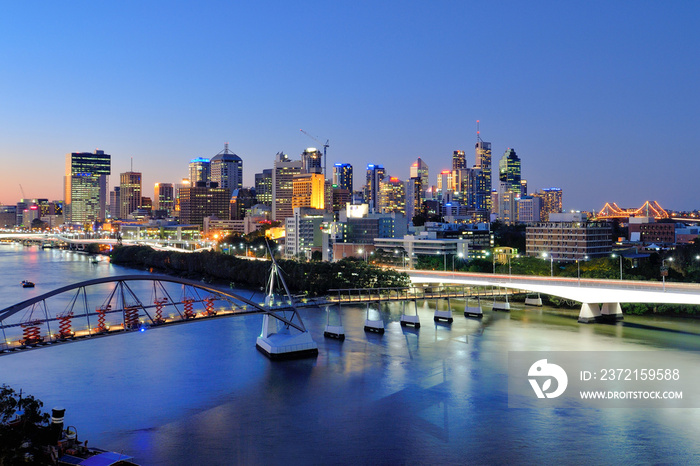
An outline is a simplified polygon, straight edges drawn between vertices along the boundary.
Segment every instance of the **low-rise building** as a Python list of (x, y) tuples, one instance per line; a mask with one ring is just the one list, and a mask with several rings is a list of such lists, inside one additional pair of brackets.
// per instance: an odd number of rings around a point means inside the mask
[(531, 257), (546, 254), (556, 260), (563, 261), (573, 261), (590, 257), (597, 257), (609, 255), (612, 250), (612, 226), (605, 222), (588, 222), (585, 214), (577, 213), (568, 214), (556, 213), (551, 213), (549, 222), (536, 223), (526, 228), (526, 254)]

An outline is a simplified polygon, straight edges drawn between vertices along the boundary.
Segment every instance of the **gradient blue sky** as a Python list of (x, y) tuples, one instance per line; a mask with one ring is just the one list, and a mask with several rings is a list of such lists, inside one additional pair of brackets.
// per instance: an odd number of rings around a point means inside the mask
[(480, 119), (482, 139), (492, 142), (495, 163), (509, 146), (517, 150), (530, 191), (553, 186), (563, 187), (566, 209), (600, 209), (606, 200), (634, 208), (648, 199), (658, 200), (663, 207), (687, 210), (700, 208), (699, 159), (700, 1), (505, 2), (435, 1), (325, 1), (193, 2), (163, 1), (73, 2), (4, 2), (0, 16), (0, 156), (2, 160), (0, 202), (14, 204), (21, 197), (20, 182), (27, 196), (61, 199), (65, 153), (100, 149), (112, 155), (112, 186), (134, 158), (134, 169), (144, 173), (144, 195), (151, 195), (154, 182), (176, 182), (187, 175), (187, 161), (196, 156), (213, 157), (227, 143), (244, 160), (244, 184), (252, 185), (254, 173), (271, 167), (275, 153), (282, 150), (295, 158), (313, 142), (299, 131), (300, 127), (330, 143), (328, 163), (349, 162), (354, 166), (356, 190), (363, 182), (366, 163), (383, 163), (389, 174), (406, 180), (410, 164), (419, 156), (430, 165), (432, 184), (439, 170), (451, 167), (452, 150), (466, 149), (470, 166), (474, 163), (475, 121)]

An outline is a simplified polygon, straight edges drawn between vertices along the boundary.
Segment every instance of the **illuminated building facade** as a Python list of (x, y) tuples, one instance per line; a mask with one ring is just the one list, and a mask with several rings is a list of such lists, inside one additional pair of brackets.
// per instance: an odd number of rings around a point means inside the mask
[(304, 173), (293, 176), (292, 209), (299, 207), (309, 207), (315, 209), (325, 209), (325, 195), (324, 176), (320, 173)]
[(365, 196), (365, 201), (369, 206), (370, 212), (378, 212), (378, 207), (379, 183), (384, 180), (385, 174), (385, 170), (382, 165), (368, 164), (366, 174)]
[(301, 155), (302, 169), (302, 173), (322, 173), (323, 169), (322, 164), (323, 156), (322, 152), (315, 148), (311, 147), (305, 150)]
[(475, 168), (479, 169), (480, 171), (477, 181), (476, 192), (476, 208), (480, 210), (491, 211), (492, 172), (491, 165), (491, 143), (482, 141), (479, 136), (475, 147), (476, 159)]
[(606, 222), (588, 222), (584, 214), (551, 214), (553, 221), (538, 223), (526, 228), (526, 255), (531, 256), (544, 256), (559, 261), (568, 261), (583, 260), (587, 257), (601, 257), (610, 255), (612, 248), (612, 225)]
[(198, 182), (206, 182), (210, 180), (210, 167), (211, 169), (210, 159), (199, 157), (191, 160), (189, 164), (189, 180), (193, 185)]
[(71, 153), (66, 155), (66, 160), (64, 180), (64, 214), (66, 223), (82, 223), (106, 219), (107, 192), (108, 177), (111, 173), (111, 156), (100, 150), (96, 149), (94, 153)]
[(521, 162), (514, 149), (508, 148), (499, 162), (499, 176), (500, 186), (502, 187), (501, 192), (508, 192), (520, 194), (522, 189), (521, 182)]
[(405, 184), (396, 177), (389, 177), (388, 180), (380, 182), (379, 205), (379, 209), (380, 213), (397, 213), (406, 214), (406, 199)]
[(165, 211), (166, 215), (170, 215), (175, 207), (175, 197), (174, 188), (172, 183), (156, 183), (154, 189), (154, 209), (157, 210)]
[(220, 188), (214, 183), (199, 182), (192, 186), (184, 187), (179, 190), (180, 210), (180, 224), (187, 224), (203, 226), (205, 217), (215, 216), (221, 220), (229, 220), (230, 202), (231, 195), (229, 190), (224, 188)]
[[(219, 153), (210, 160), (210, 175), (209, 180), (217, 183), (219, 188), (229, 189), (231, 192), (242, 187), (243, 171), (243, 163), (241, 158), (237, 155), (229, 150), (227, 142), (223, 151)], [(197, 181), (208, 181), (207, 179)]]
[(421, 183), (422, 190), (420, 194), (421, 200), (425, 200), (425, 193), (429, 186), (429, 168), (427, 164), (420, 158), (418, 158), (417, 161), (412, 164), (410, 168), (410, 178), (419, 178)]
[(333, 168), (333, 185), (338, 188), (348, 190), (346, 191), (352, 192), (353, 188), (353, 168), (351, 164), (345, 163), (336, 163)]
[(541, 191), (533, 195), (533, 197), (539, 197), (542, 199), (541, 216), (542, 221), (548, 221), (550, 214), (557, 213), (561, 213), (563, 210), (563, 197), (562, 188), (553, 188), (542, 189)]
[(284, 219), (293, 215), (292, 201), (293, 193), (293, 184), (294, 176), (300, 174), (302, 169), (302, 161), (291, 161), (286, 154), (279, 152), (276, 156), (272, 173), (272, 221), (283, 221)]
[(272, 206), (272, 169), (264, 169), (262, 173), (255, 173), (255, 190), (257, 202), (270, 207)]
[(141, 207), (142, 187), (142, 174), (139, 172), (126, 172), (120, 174), (120, 203), (119, 218), (124, 219), (128, 218), (129, 214), (135, 211)]

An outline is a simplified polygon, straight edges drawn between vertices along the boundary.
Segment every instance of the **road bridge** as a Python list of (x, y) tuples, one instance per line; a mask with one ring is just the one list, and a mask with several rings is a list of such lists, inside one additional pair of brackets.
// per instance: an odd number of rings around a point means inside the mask
[(682, 283), (666, 283), (643, 281), (585, 279), (558, 277), (547, 277), (444, 272), (434, 271), (404, 270), (409, 274), (412, 284), (449, 284), (498, 287), (499, 288), (551, 295), (582, 303), (578, 321), (585, 323), (608, 319), (619, 320), (623, 318), (620, 303), (675, 304), (700, 305), (700, 284)]

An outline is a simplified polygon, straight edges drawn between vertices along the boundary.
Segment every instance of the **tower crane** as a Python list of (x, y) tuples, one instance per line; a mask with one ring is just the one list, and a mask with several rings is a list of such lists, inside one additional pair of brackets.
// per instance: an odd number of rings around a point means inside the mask
[(317, 142), (323, 146), (323, 170), (324, 178), (327, 179), (326, 162), (326, 150), (329, 146), (329, 140), (327, 139), (325, 143), (323, 143), (315, 137), (310, 134), (301, 128), (300, 131), (310, 138)]

